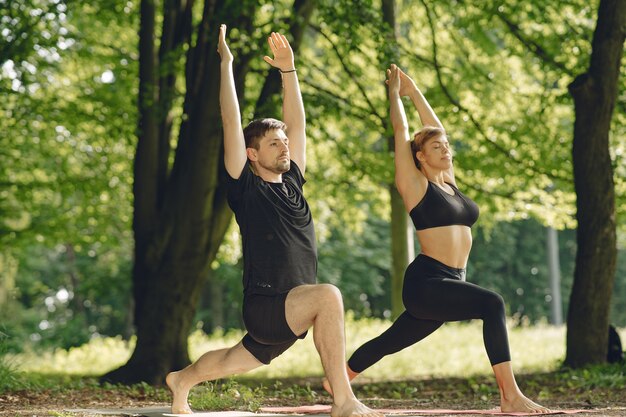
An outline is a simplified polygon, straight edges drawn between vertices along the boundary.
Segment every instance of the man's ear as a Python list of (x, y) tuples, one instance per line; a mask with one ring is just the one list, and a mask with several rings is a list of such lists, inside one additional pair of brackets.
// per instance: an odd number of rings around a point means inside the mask
[(258, 154), (256, 149), (252, 148), (246, 148), (246, 152), (248, 159), (250, 159), (252, 161), (257, 161), (258, 159)]

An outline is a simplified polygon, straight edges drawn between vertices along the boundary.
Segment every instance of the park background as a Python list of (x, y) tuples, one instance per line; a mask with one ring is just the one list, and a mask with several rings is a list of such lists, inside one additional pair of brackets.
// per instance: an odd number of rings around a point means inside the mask
[[(331, 282), (341, 289), (350, 318), (346, 329), (350, 348), (383, 329), (401, 309), (398, 290), (407, 261), (419, 250), (394, 186), (384, 69), (395, 61), (412, 76), (446, 127), (455, 156), (455, 170), (460, 188), (480, 205), (481, 215), (473, 230), (475, 240), (468, 266), (468, 280), (501, 293), (506, 301), (514, 350), (545, 341), (555, 347), (549, 357), (522, 368), (531, 371), (557, 369), (574, 344), (566, 341), (572, 331), (586, 332), (591, 340), (569, 359), (574, 366), (604, 362), (590, 346), (599, 344), (605, 353), (607, 324), (626, 327), (626, 231), (623, 215), (626, 199), (624, 68), (620, 65), (623, 30), (613, 84), (595, 84), (610, 105), (596, 106), (575, 101), (575, 79), (585, 74), (598, 77), (590, 63), (596, 25), (625, 20), (618, 1), (497, 1), (234, 1), (196, 2), (20, 0), (0, 2), (0, 73), (2, 146), (0, 152), (0, 322), (2, 357), (22, 370), (60, 372), (82, 363), (76, 373), (103, 375), (113, 382), (160, 382), (165, 372), (183, 366), (202, 349), (234, 342), (241, 336), (241, 245), (238, 229), (225, 203), (218, 96), (217, 24), (226, 22), (244, 123), (262, 115), (280, 117), (280, 75), (262, 61), (270, 31), (283, 31), (292, 42), (307, 114), (308, 164), (305, 192), (315, 218), (319, 252), (319, 282)], [(447, 326), (432, 353), (463, 343), (462, 357), (474, 348), (481, 356), (480, 328), (468, 323)], [(575, 282), (592, 285), (583, 300), (587, 310), (569, 311)], [(598, 135), (580, 136), (580, 112), (595, 115), (605, 126), (590, 126)], [(576, 216), (583, 209), (582, 204), (598, 204), (582, 232)], [(576, 162), (588, 170), (577, 170), (595, 186), (574, 185)], [(595, 255), (577, 260), (581, 243), (590, 241)], [(410, 375), (410, 357), (388, 368), (408, 370), (388, 377)], [(406, 102), (412, 130), (420, 127), (416, 112)], [(423, 362), (421, 373), (451, 375)], [(81, 362), (81, 345), (94, 349)], [(516, 329), (530, 332), (515, 340)]]

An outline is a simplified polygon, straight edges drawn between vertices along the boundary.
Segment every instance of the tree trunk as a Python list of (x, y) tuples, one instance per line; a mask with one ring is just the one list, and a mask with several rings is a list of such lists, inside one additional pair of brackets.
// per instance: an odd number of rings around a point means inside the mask
[[(403, 282), (405, 271), (414, 254), (413, 246), (414, 244), (414, 237), (413, 232), (409, 230), (408, 217), (401, 197), (396, 188), (394, 183), (390, 183), (388, 187), (390, 195), (391, 219), (391, 240), (392, 244), (391, 251), (392, 266), (391, 271), (391, 300), (392, 314), (393, 318), (398, 317), (404, 310), (402, 295)], [(395, 6), (395, 0), (382, 0), (382, 8), (383, 22), (388, 25), (390, 42), (396, 43)], [(387, 139), (389, 152), (393, 152), (394, 148), (394, 138), (392, 134)], [(398, 63), (398, 56), (390, 57), (393, 62)], [(391, 130), (387, 120), (387, 131)]]
[(397, 318), (405, 309), (403, 304), (402, 293), (404, 276), (407, 266), (414, 256), (413, 243), (413, 231), (408, 221), (409, 219), (405, 209), (403, 200), (393, 183), (389, 188), (391, 204), (391, 229), (392, 243), (391, 247), (392, 253), (392, 280), (391, 284), (392, 310), (392, 314), (393, 318)]
[(612, 114), (618, 90), (618, 80), (626, 26), (626, 3), (622, 0), (600, 0), (597, 24), (593, 39), (590, 66), (588, 72), (577, 77), (568, 88), (574, 100), (575, 114), (573, 149), (573, 160), (575, 187), (577, 196), (577, 249), (574, 282), (569, 304), (567, 342), (566, 365), (573, 367), (605, 362), (607, 353), (610, 305), (616, 264), (616, 237), (615, 196), (612, 164), (609, 151), (609, 133)]
[[(189, 46), (186, 58), (186, 88), (184, 104), (184, 117), (180, 128), (175, 160), (170, 174), (168, 170), (170, 132), (172, 122), (170, 116), (177, 73), (174, 65), (184, 44), (190, 42), (192, 2), (178, 1), (167, 2), (164, 9), (163, 26), (158, 57), (155, 52), (155, 8), (152, 0), (143, 0), (141, 5), (139, 127), (137, 152), (135, 162), (135, 206), (133, 227), (135, 234), (135, 262), (133, 270), (133, 294), (135, 302), (136, 347), (128, 363), (104, 376), (103, 380), (126, 383), (146, 382), (160, 385), (169, 371), (189, 365), (187, 341), (204, 279), (215, 256), (232, 216), (226, 202), (219, 101), (219, 56), (214, 52), (219, 23), (212, 20), (219, 8), (227, 8), (224, 4), (206, 4), (195, 45)], [(244, 16), (231, 13), (233, 7), (228, 2), (228, 24), (250, 20)], [(240, 60), (239, 65), (246, 68), (247, 60)], [(244, 11), (249, 15), (255, 12), (248, 8)], [(246, 73), (239, 72), (242, 81)]]

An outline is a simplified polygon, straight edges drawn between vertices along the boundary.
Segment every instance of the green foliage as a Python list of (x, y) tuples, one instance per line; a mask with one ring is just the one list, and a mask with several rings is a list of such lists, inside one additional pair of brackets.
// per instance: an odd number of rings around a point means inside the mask
[[(144, 382), (130, 385), (112, 384), (106, 382), (101, 385), (104, 390), (116, 391), (132, 397), (141, 398), (149, 398), (152, 400), (157, 401), (168, 402), (171, 397), (168, 389), (159, 387), (152, 386)], [(87, 382), (97, 383), (97, 380), (86, 379)], [(83, 379), (74, 379), (78, 382)]]
[[(482, 337), (482, 325), (478, 320), (470, 323), (449, 323), (423, 341), (396, 354), (385, 358), (368, 370), (364, 378), (379, 380), (433, 376), (449, 377), (454, 376), (489, 375), (491, 371), (484, 349)], [(7, 356), (21, 371), (30, 373), (35, 372), (45, 375), (63, 374), (69, 376), (100, 375), (124, 363), (128, 358), (134, 347), (132, 343), (127, 343), (118, 338), (98, 338), (78, 348), (50, 350), (46, 352), (28, 352)], [(563, 358), (564, 352), (565, 328), (544, 325), (526, 326), (516, 326), (511, 322), (509, 328), (511, 350), (517, 372), (523, 373), (556, 370)], [(285, 353), (274, 360), (270, 366), (261, 367), (246, 374), (243, 379), (321, 376), (323, 372), (311, 333), (306, 339), (297, 343)], [(392, 323), (388, 320), (372, 319), (355, 320), (352, 314), (346, 314), (346, 352), (348, 356), (364, 342), (380, 334)], [(195, 360), (207, 351), (233, 346), (241, 340), (243, 332), (238, 329), (227, 332), (217, 331), (209, 336), (197, 330), (189, 337), (190, 359)], [(622, 328), (619, 332), (622, 340), (626, 340), (626, 330)]]
[(54, 349), (50, 348), (43, 351), (35, 351), (30, 349), (18, 354), (10, 354), (6, 356), (13, 362), (18, 369), (44, 374), (56, 374), (69, 376), (82, 375), (101, 375), (113, 368), (121, 365), (128, 360), (134, 346), (134, 339), (129, 342), (125, 342), (119, 337), (94, 338), (82, 346), (65, 349)]
[[(0, 323), (7, 325), (7, 332), (18, 341), (11, 349), (22, 349), (27, 339), (42, 345), (54, 344), (66, 347), (83, 344), (94, 334), (129, 334), (129, 276), (132, 248), (130, 228), (131, 210), (131, 168), (135, 125), (135, 113), (133, 95), (136, 73), (133, 20), (137, 18), (128, 3), (116, 13), (101, 12), (110, 6), (110, 2), (67, 5), (63, 2), (11, 2), (27, 15), (36, 16), (47, 8), (55, 8), (59, 15), (53, 20), (57, 34), (44, 42), (34, 33), (30, 49), (23, 52), (20, 63), (30, 63), (32, 69), (26, 83), (18, 71), (3, 71), (0, 80), (11, 93), (0, 109), (0, 129), (11, 132), (11, 146), (6, 148), (12, 163), (0, 163), (1, 188), (0, 221), (8, 233), (0, 233), (0, 252), (4, 258), (13, 260), (18, 267), (11, 279), (1, 284), (11, 296), (7, 308), (0, 312)], [(10, 271), (0, 266), (0, 274), (7, 277)]]
[[(44, 45), (37, 45), (28, 56), (33, 69), (27, 86), (18, 86), (19, 74), (10, 72), (3, 74), (2, 80), (14, 84), (9, 100), (3, 103), (3, 121), (13, 134), (9, 157), (15, 162), (4, 167), (3, 177), (9, 181), (9, 201), (13, 201), (13, 222), (8, 225), (14, 231), (2, 237), (13, 246), (25, 240), (50, 243), (69, 240), (76, 244), (114, 243), (129, 223), (129, 216), (122, 210), (117, 219), (110, 213), (129, 200), (130, 177), (125, 174), (132, 158), (131, 148), (127, 146), (134, 136), (134, 103), (126, 93), (132, 90), (135, 72), (131, 47), (125, 34), (134, 32), (122, 15), (115, 21), (93, 20), (98, 11), (89, 6), (79, 9), (75, 3), (69, 11), (59, 2), (64, 11), (61, 21), (64, 35), (47, 51)], [(49, 60), (55, 63), (54, 69), (44, 65)]]
[(562, 382), (565, 389), (575, 389), (579, 390), (599, 388), (622, 389), (626, 386), (626, 370), (623, 364), (605, 364), (603, 365), (596, 365), (577, 370), (565, 369), (559, 374), (559, 378)]
[[(534, 219), (510, 223), (499, 223), (489, 230), (477, 228), (468, 267), (468, 280), (494, 290), (502, 295), (508, 307), (508, 314), (520, 320), (540, 321), (550, 317), (550, 301), (552, 297), (550, 287), (546, 243), (546, 229)], [(563, 312), (567, 311), (567, 295), (571, 289), (575, 259), (575, 234), (569, 230), (559, 232), (561, 277), (561, 291), (564, 304)]]
[(262, 388), (258, 388), (252, 389), (248, 387), (241, 385), (234, 380), (230, 380), (205, 383), (194, 389), (190, 395), (189, 403), (192, 408), (196, 410), (244, 410), (254, 412), (261, 406), (261, 399), (265, 398)]
[(312, 389), (310, 381), (303, 385), (296, 385), (286, 386), (280, 381), (276, 381), (273, 385), (273, 390), (279, 397), (289, 399), (309, 402), (314, 403), (318, 397), (318, 393)]
[(0, 330), (0, 394), (10, 391), (13, 391), (30, 387), (22, 373), (18, 368), (14, 360), (13, 360), (7, 355), (8, 347), (7, 339), (10, 338)]
[[(66, 2), (62, 0), (52, 2), (44, 0), (21, 0), (15, 1), (1, 0), (0, 5), (0, 19), (3, 29), (0, 41), (0, 67), (14, 75), (12, 79), (18, 81), (9, 83), (13, 89), (22, 89), (30, 83), (34, 67), (45, 67), (56, 62), (58, 42), (63, 40), (66, 33), (65, 20), (67, 8)], [(37, 51), (44, 51), (52, 54), (47, 61), (38, 61), (35, 56)], [(9, 86), (3, 82), (0, 88), (4, 89)]]
[(386, 285), (389, 281), (390, 259), (390, 244), (388, 223), (377, 217), (372, 213), (360, 230), (352, 230), (340, 227), (331, 229), (331, 234), (319, 249), (318, 281), (331, 283), (339, 287), (344, 297), (344, 305), (355, 314), (356, 318), (373, 316), (380, 317), (389, 315), (390, 302)]
[(20, 304), (14, 302), (10, 305), (17, 319), (7, 322), (10, 334), (19, 339), (30, 339), (37, 346), (60, 346), (64, 348), (81, 345), (98, 333), (113, 335), (118, 334), (127, 334), (127, 319), (129, 303), (129, 284), (127, 278), (130, 264), (122, 265), (111, 262), (111, 255), (98, 256), (92, 249), (87, 253), (74, 254), (70, 245), (59, 245), (56, 250), (47, 251), (40, 247), (33, 247), (25, 253), (29, 255), (22, 263), (22, 269), (31, 273), (17, 276), (18, 289), (15, 295)]
[[(478, 227), (474, 234), (474, 242), (468, 265), (468, 280), (494, 290), (502, 295), (508, 307), (507, 313), (518, 323), (528, 321), (535, 323), (544, 321), (551, 316), (550, 303), (553, 296), (550, 289), (546, 244), (546, 229), (534, 219), (515, 222), (500, 222), (490, 228)], [(569, 296), (573, 281), (576, 252), (576, 234), (574, 230), (558, 231), (561, 283), (562, 311), (565, 318), (568, 310)], [(626, 325), (626, 309), (624, 308), (626, 299), (626, 249), (619, 248), (610, 322), (620, 327)]]

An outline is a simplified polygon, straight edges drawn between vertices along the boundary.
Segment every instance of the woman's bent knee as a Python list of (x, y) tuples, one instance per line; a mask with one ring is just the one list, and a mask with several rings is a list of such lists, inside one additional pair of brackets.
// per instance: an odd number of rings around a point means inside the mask
[(487, 314), (494, 316), (505, 316), (505, 303), (503, 298), (499, 293), (491, 292), (484, 305), (485, 311), (486, 309)]

